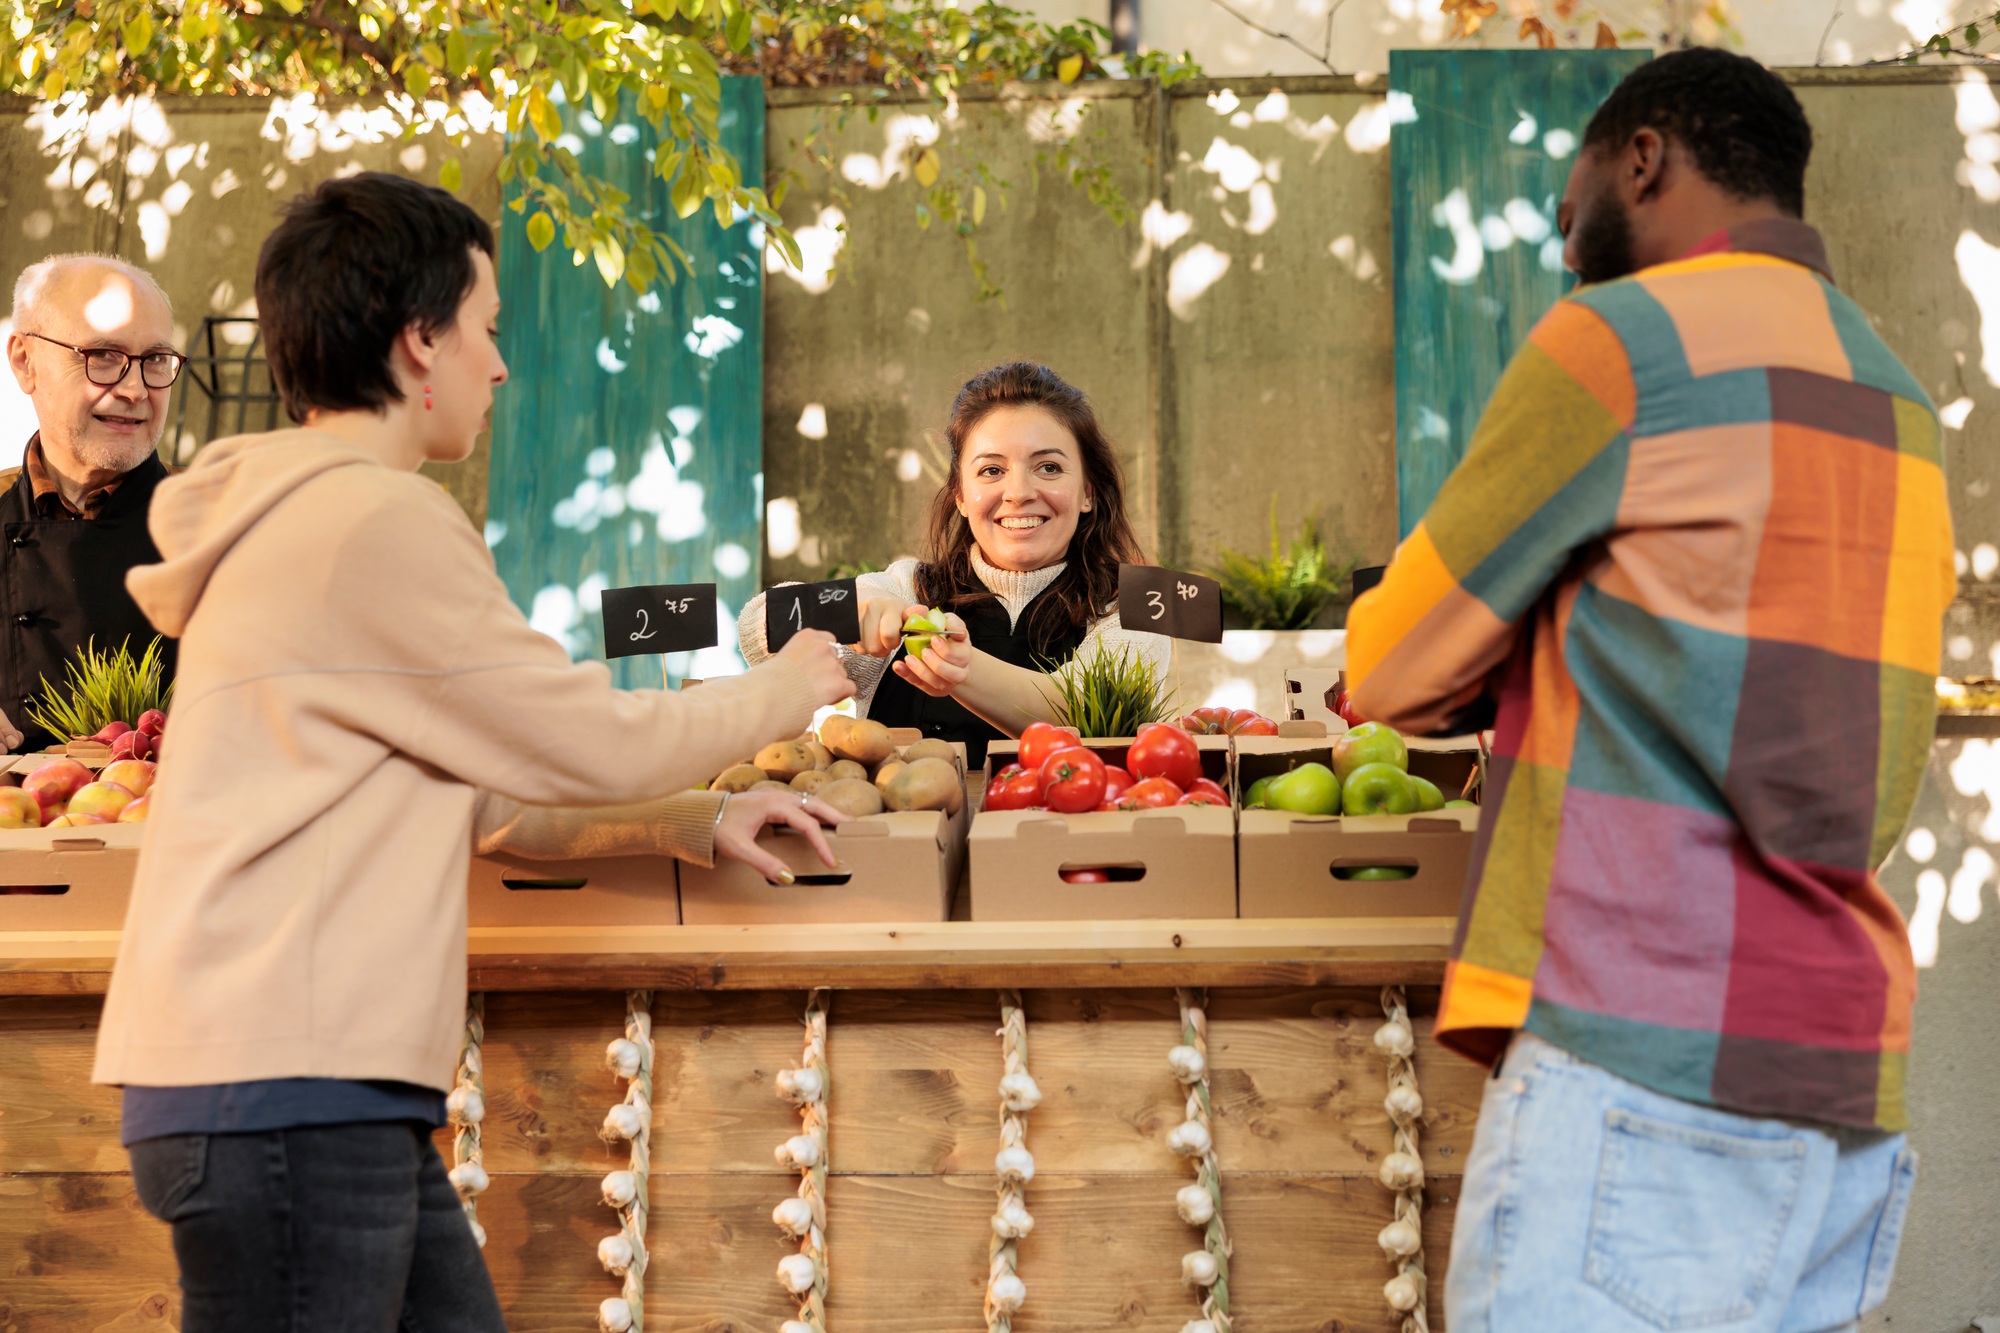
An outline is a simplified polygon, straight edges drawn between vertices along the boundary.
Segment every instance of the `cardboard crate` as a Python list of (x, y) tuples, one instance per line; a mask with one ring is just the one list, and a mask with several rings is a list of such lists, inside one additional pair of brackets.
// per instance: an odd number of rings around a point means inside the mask
[(113, 824), (72, 828), (0, 830), (0, 931), (89, 931), (122, 929), (145, 826), (141, 824)]
[[(797, 878), (792, 885), (772, 884), (743, 862), (723, 861), (710, 868), (687, 865), (680, 867), (681, 917), (689, 925), (916, 922), (949, 920), (952, 896), (964, 871), (971, 802), (969, 797), (954, 814), (932, 811), (890, 812), (847, 821), (827, 834), (838, 864), (829, 871), (804, 837), (788, 829), (765, 829), (758, 843), (781, 859)], [(923, 738), (916, 729), (892, 729), (899, 747)], [(966, 749), (954, 742), (963, 774)]]
[(529, 926), (644, 926), (675, 925), (681, 922), (676, 859), (662, 856), (606, 857), (559, 861), (545, 861), (498, 855), (473, 858), (468, 879), (468, 923), (470, 927)]
[[(1238, 864), (1240, 914), (1246, 918), (1303, 917), (1456, 916), (1467, 876), (1480, 810), (1459, 808), (1421, 814), (1317, 817), (1270, 810), (1239, 811)], [(1237, 781), (1243, 789), (1256, 780), (1308, 761), (1331, 765), (1331, 736), (1236, 737)], [(1456, 799), (1479, 770), (1480, 756), (1475, 740), (1456, 738), (1444, 741), (1405, 738), (1410, 751), (1410, 771), (1435, 783), (1448, 799)], [(1411, 866), (1416, 873), (1409, 879), (1378, 881), (1343, 880), (1336, 871), (1374, 865)]]
[[(1147, 811), (1063, 814), (1035, 811), (981, 811), (974, 817), (969, 844), (972, 920), (1087, 920), (1232, 918), (1236, 916), (1235, 811), (1226, 806), (1189, 806)], [(1232, 791), (1230, 737), (1196, 737), (1206, 775)], [(1086, 741), (1108, 764), (1122, 764), (1130, 739)], [(1019, 748), (1014, 742), (995, 742), (989, 749), (987, 778), (1013, 760)], [(1062, 871), (1101, 867), (1114, 877), (1109, 883), (1072, 884), (1061, 879)]]
[(1287, 720), (1317, 722), (1325, 726), (1329, 735), (1338, 735), (1348, 730), (1348, 724), (1333, 711), (1334, 700), (1344, 681), (1344, 671), (1339, 668), (1293, 667), (1285, 671), (1285, 708)]

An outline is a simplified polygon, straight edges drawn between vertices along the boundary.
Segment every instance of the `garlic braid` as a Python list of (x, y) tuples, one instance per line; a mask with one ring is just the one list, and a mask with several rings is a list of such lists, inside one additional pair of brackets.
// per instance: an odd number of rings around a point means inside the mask
[(486, 1232), (478, 1220), (476, 1198), (490, 1183), (483, 1161), (480, 1126), (485, 1114), (483, 1083), (484, 995), (476, 992), (468, 996), (453, 1090), (447, 1097), (447, 1115), (454, 1128), (453, 1151), (454, 1165), (448, 1175), (459, 1197), (474, 1238), (482, 1249), (487, 1241)]
[(601, 1302), (597, 1320), (603, 1333), (644, 1333), (644, 1277), (648, 1262), (646, 1235), (649, 1197), (651, 1102), (654, 1049), (651, 1014), (652, 991), (628, 991), (625, 1033), (606, 1047), (605, 1065), (627, 1082), (626, 1097), (607, 1114), (599, 1136), (607, 1143), (630, 1142), (629, 1168), (608, 1173), (602, 1183), (603, 1200), (619, 1211), (620, 1231), (599, 1241), (598, 1259), (608, 1273), (622, 1277), (622, 1293)]
[(1034, 1175), (1034, 1161), (1026, 1146), (1027, 1128), (1026, 1113), (1041, 1102), (1042, 1093), (1027, 1068), (1027, 1025), (1019, 991), (1005, 988), (999, 993), (1002, 1023), (998, 1033), (1002, 1041), (1003, 1075), (999, 1085), (999, 1124), (1001, 1148), (996, 1156), (997, 1200), (989, 1249), (989, 1279), (983, 1304), (988, 1333), (1011, 1333), (1013, 1316), (1025, 1303), (1027, 1288), (1016, 1273), (1017, 1243), (1033, 1229), (1033, 1219), (1025, 1203), (1025, 1185)]
[(1185, 1323), (1181, 1333), (1230, 1333), (1232, 1325), (1229, 1309), (1228, 1271), (1232, 1248), (1222, 1217), (1219, 1168), (1214, 1148), (1206, 1041), (1205, 989), (1176, 988), (1182, 1019), (1182, 1043), (1169, 1051), (1168, 1063), (1186, 1091), (1185, 1121), (1169, 1132), (1168, 1145), (1175, 1153), (1189, 1159), (1195, 1168), (1196, 1182), (1177, 1191), (1178, 1213), (1187, 1224), (1204, 1228), (1204, 1247), (1182, 1256), (1182, 1280), (1203, 1289), (1201, 1304), (1202, 1318)]
[(1388, 1061), (1388, 1090), (1384, 1105), (1393, 1127), (1394, 1150), (1384, 1158), (1379, 1174), (1382, 1185), (1395, 1192), (1394, 1220), (1381, 1230), (1377, 1240), (1397, 1272), (1384, 1287), (1385, 1300), (1401, 1315), (1400, 1333), (1428, 1333), (1427, 1286), (1421, 1232), (1424, 1173), (1418, 1138), (1423, 1105), (1413, 1061), (1415, 1043), (1403, 986), (1384, 986), (1380, 1000), (1387, 1019), (1374, 1035), (1374, 1045)]
[(787, 1235), (799, 1238), (800, 1251), (779, 1261), (778, 1280), (799, 1302), (798, 1318), (782, 1323), (780, 1333), (825, 1333), (828, 1280), (825, 1202), (829, 1146), (826, 1100), (831, 1084), (826, 1051), (829, 990), (817, 989), (809, 993), (805, 1016), (805, 1035), (800, 1069), (780, 1071), (775, 1080), (779, 1094), (799, 1106), (803, 1130), (775, 1150), (779, 1163), (800, 1170), (798, 1194), (779, 1203), (772, 1218)]

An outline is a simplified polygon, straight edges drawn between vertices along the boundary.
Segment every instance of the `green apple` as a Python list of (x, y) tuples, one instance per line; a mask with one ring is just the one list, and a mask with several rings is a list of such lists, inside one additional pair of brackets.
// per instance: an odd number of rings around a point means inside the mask
[(908, 619), (903, 626), (904, 633), (903, 644), (908, 656), (920, 657), (931, 641), (933, 635), (944, 632), (948, 629), (947, 614), (941, 609), (933, 607), (926, 613), (922, 613)]
[(1406, 773), (1391, 764), (1378, 762), (1358, 766), (1341, 785), (1341, 812), (1349, 816), (1384, 814), (1402, 815), (1414, 812), (1418, 807), (1417, 791)]
[(1331, 815), (1341, 813), (1342, 785), (1332, 770), (1318, 763), (1306, 763), (1276, 778), (1264, 792), (1264, 801), (1267, 808), (1310, 815)]
[(1417, 794), (1417, 810), (1422, 811), (1435, 811), (1445, 807), (1445, 799), (1441, 791), (1430, 781), (1410, 774), (1409, 780)]
[(1260, 809), (1267, 808), (1266, 803), (1268, 789), (1279, 775), (1268, 775), (1255, 780), (1245, 792), (1242, 801), (1242, 809)]
[(1343, 785), (1357, 769), (1370, 764), (1386, 764), (1406, 773), (1408, 765), (1407, 749), (1401, 736), (1393, 729), (1378, 723), (1368, 722), (1355, 727), (1334, 740), (1332, 748), (1333, 768)]
[(1336, 878), (1349, 881), (1373, 881), (1396, 880), (1412, 878), (1415, 872), (1413, 867), (1393, 866), (1369, 866), (1344, 869), (1336, 872)]
[(1454, 799), (1445, 802), (1441, 808), (1447, 809), (1462, 808), (1477, 808), (1475, 803), (1469, 800), (1459, 799)]

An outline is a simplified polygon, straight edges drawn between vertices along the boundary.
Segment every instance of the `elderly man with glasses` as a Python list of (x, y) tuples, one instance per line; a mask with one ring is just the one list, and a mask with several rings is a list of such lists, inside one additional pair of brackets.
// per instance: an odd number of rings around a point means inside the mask
[(57, 255), (27, 267), (16, 282), (6, 357), (21, 388), (33, 401), (38, 426), (17, 471), (0, 472), (0, 715), (0, 746), (34, 749), (59, 741), (31, 722), (25, 710), (41, 693), (42, 681), (61, 682), (66, 661), (87, 641), (111, 648), (129, 639), (136, 655), (155, 634), (125, 588), (126, 571), (160, 559), (147, 528), (147, 512), (155, 487), (168, 473), (154, 450), (165, 426), (169, 394), (186, 360), (172, 347), (172, 312), (165, 295), (146, 271), (105, 255)]

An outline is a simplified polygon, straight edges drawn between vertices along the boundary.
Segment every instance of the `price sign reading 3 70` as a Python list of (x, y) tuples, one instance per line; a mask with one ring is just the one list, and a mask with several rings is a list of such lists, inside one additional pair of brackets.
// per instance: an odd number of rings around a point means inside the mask
[(1119, 567), (1118, 607), (1122, 626), (1129, 630), (1144, 630), (1177, 638), (1203, 642), (1221, 642), (1222, 632), (1220, 586), (1214, 579), (1155, 566), (1124, 564)]

